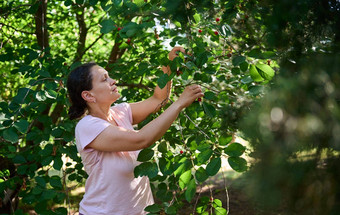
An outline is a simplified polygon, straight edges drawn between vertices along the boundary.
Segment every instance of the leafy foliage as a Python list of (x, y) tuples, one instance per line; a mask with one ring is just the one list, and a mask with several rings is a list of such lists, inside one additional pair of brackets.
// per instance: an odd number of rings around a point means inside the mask
[[(108, 70), (111, 76), (118, 80), (122, 96), (120, 102), (131, 102), (148, 98), (156, 84), (163, 88), (169, 79), (173, 81), (172, 101), (188, 84), (199, 83), (205, 91), (203, 102), (197, 102), (187, 108), (160, 141), (151, 147), (143, 150), (138, 158), (143, 163), (135, 168), (135, 176), (148, 176), (157, 186), (154, 192), (163, 204), (150, 206), (146, 210), (151, 213), (162, 213), (175, 214), (183, 206), (182, 201), (194, 202), (196, 188), (221, 169), (221, 158), (226, 157), (234, 171), (246, 171), (247, 162), (241, 157), (245, 151), (243, 145), (230, 142), (239, 125), (239, 121), (248, 109), (253, 100), (262, 96), (266, 87), (274, 77), (278, 67), (275, 60), (279, 57), (276, 49), (270, 48), (263, 42), (266, 31), (263, 8), (257, 5), (257, 1), (211, 1), (177, 0), (173, 1), (139, 0), (74, 0), (42, 1), (30, 0), (25, 3), (18, 1), (2, 1), (0, 11), (1, 39), (0, 60), (2, 70), (0, 132), (2, 137), (0, 143), (1, 180), (0, 193), (2, 199), (11, 190), (10, 200), (20, 198), (22, 204), (31, 205), (38, 214), (67, 214), (67, 209), (63, 207), (51, 210), (51, 204), (62, 204), (69, 194), (72, 182), (79, 184), (87, 177), (84, 171), (74, 143), (74, 133), (75, 122), (66, 118), (69, 105), (65, 84), (68, 73), (82, 62), (94, 61)], [(201, 215), (213, 208), (217, 214), (227, 214), (220, 201), (216, 199), (207, 207), (200, 205), (206, 201), (203, 197), (195, 210)], [(181, 54), (170, 63), (167, 48), (180, 44), (187, 49), (188, 54)], [(159, 67), (167, 64), (173, 72), (170, 76), (164, 74)], [(13, 212), (8, 202), (4, 202), (4, 213)], [(156, 116), (150, 116), (139, 128), (149, 121)]]

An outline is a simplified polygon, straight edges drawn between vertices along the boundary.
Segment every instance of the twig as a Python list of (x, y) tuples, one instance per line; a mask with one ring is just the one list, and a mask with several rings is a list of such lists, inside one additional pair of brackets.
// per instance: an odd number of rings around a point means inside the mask
[(229, 196), (227, 187), (226, 182), (226, 180), (223, 170), (220, 172), (222, 172), (223, 180), (224, 178), (224, 183), (226, 194), (226, 204), (227, 214), (229, 214)]
[(200, 195), (202, 191), (202, 186), (200, 186), (200, 190), (198, 196), (197, 196), (193, 211), (193, 213), (191, 214), (195, 215), (195, 213), (197, 205)]

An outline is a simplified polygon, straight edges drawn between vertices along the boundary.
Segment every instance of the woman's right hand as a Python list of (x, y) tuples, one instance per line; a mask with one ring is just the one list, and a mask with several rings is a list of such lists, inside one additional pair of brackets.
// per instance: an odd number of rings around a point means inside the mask
[(204, 95), (201, 88), (199, 85), (189, 85), (191, 86), (187, 86), (176, 102), (179, 103), (182, 108), (188, 107), (190, 104), (194, 102), (197, 98), (205, 96)]

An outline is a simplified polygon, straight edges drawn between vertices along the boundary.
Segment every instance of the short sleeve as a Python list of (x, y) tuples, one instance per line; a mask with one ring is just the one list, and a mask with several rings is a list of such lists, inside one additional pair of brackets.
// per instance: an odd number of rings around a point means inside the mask
[(125, 118), (126, 121), (127, 119), (130, 124), (134, 123), (133, 122), (131, 107), (130, 107), (129, 103), (122, 103), (118, 104), (112, 107), (112, 110), (116, 112), (118, 112), (121, 117)]
[(82, 150), (90, 143), (106, 128), (111, 125), (110, 123), (102, 119), (95, 117), (89, 116), (85, 116), (84, 118), (79, 121), (75, 129), (76, 139), (77, 145), (81, 147)]

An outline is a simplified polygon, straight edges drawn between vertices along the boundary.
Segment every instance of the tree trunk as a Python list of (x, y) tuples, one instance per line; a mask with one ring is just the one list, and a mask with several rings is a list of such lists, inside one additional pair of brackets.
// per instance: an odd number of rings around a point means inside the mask
[(35, 16), (35, 24), (36, 22), (35, 31), (36, 35), (38, 44), (41, 48), (42, 50), (49, 46), (49, 39), (47, 27), (47, 21), (46, 17), (47, 11), (47, 0), (39, 0), (40, 3), (36, 13)]
[(79, 27), (79, 36), (77, 50), (76, 56), (74, 60), (74, 62), (78, 61), (82, 61), (81, 60), (85, 52), (85, 43), (88, 30), (88, 29), (84, 20), (84, 7), (81, 7), (80, 10), (82, 12), (77, 11), (77, 8), (76, 11), (76, 17)]

